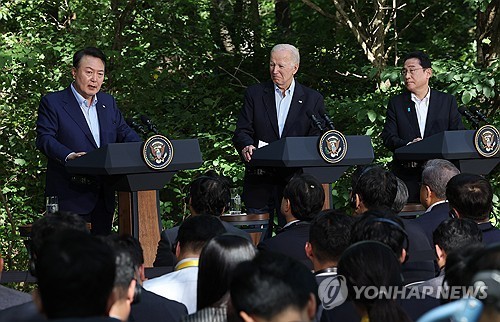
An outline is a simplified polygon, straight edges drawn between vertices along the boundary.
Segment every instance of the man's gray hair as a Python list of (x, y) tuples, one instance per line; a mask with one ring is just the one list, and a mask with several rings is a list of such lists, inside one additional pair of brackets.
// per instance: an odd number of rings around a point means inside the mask
[(290, 52), (292, 57), (293, 62), (298, 65), (300, 62), (300, 56), (299, 51), (295, 46), (288, 44), (278, 44), (274, 46), (271, 51), (271, 54), (275, 52), (280, 51), (286, 50)]
[(397, 193), (392, 206), (391, 209), (393, 212), (397, 214), (401, 212), (406, 204), (409, 196), (408, 189), (404, 181), (397, 177), (396, 177), (398, 184), (398, 188)]
[(423, 167), (422, 178), (422, 184), (427, 185), (437, 198), (446, 199), (446, 187), (449, 180), (456, 175), (461, 173), (455, 165), (449, 161), (442, 159), (433, 159), (426, 162)]

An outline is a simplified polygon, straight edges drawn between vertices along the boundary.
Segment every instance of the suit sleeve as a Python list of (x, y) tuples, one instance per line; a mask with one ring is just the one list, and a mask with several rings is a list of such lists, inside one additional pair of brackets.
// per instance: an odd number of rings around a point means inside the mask
[(398, 148), (404, 146), (411, 141), (400, 138), (398, 132), (398, 123), (396, 110), (395, 105), (391, 99), (388, 105), (386, 114), (386, 118), (383, 130), (381, 134), (384, 146), (388, 148), (389, 150), (393, 151)]
[(64, 165), (66, 156), (73, 152), (81, 152), (79, 151), (74, 151), (59, 142), (58, 138), (59, 126), (59, 117), (53, 102), (50, 102), (46, 95), (41, 100), (38, 110), (38, 116), (36, 124), (36, 130), (37, 134), (36, 141), (36, 147), (49, 158), (53, 159)]
[(254, 144), (254, 138), (253, 140), (254, 130), (253, 126), (254, 118), (254, 100), (249, 90), (247, 90), (244, 97), (244, 104), (242, 109), (240, 112), (236, 125), (236, 129), (233, 136), (233, 143), (238, 153), (246, 146)]

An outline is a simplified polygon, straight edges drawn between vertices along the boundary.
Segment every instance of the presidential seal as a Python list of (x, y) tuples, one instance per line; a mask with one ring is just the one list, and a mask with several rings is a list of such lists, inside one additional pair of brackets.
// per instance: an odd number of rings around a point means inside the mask
[(344, 158), (347, 151), (347, 141), (344, 135), (340, 132), (336, 130), (329, 130), (322, 135), (319, 141), (319, 151), (321, 156), (326, 162), (331, 163), (335, 163), (340, 162)]
[(478, 129), (475, 133), (474, 140), (475, 148), (479, 154), (485, 157), (493, 157), (498, 153), (499, 149), (500, 134), (498, 130), (493, 126), (487, 124)]
[(142, 147), (142, 152), (143, 158), (145, 162), (151, 169), (156, 170), (160, 170), (166, 168), (171, 162), (173, 158), (173, 148), (172, 144), (169, 139), (162, 135), (157, 134), (152, 136), (146, 140)]

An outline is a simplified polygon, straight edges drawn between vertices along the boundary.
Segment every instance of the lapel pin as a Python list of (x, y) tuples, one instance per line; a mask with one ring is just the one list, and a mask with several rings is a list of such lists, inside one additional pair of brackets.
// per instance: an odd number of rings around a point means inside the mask
[(301, 100), (299, 100), (298, 103), (301, 104), (304, 102)]
[(103, 108), (107, 108), (106, 107), (103, 103)]
[(407, 111), (410, 112), (410, 107), (408, 107)]

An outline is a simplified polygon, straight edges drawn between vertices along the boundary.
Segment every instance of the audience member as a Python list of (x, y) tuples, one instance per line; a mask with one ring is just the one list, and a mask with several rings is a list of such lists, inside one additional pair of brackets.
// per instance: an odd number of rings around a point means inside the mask
[(450, 218), (440, 223), (433, 233), (433, 242), (435, 247), (437, 262), (439, 269), (439, 275), (436, 277), (418, 284), (416, 287), (422, 292), (427, 289), (432, 291), (432, 293), (426, 291), (428, 295), (436, 298), (440, 298), (442, 289), (444, 285), (444, 280), (445, 266), (447, 261), (447, 257), (451, 252), (469, 245), (482, 242), (482, 233), (478, 226), (474, 221), (467, 219)]
[[(216, 174), (214, 171), (208, 171), (204, 175), (197, 178), (190, 184), (187, 199), (188, 208), (192, 216), (201, 215), (211, 215), (219, 218), (224, 212), (228, 211), (231, 198), (229, 184), (225, 178)], [(161, 234), (161, 238), (159, 242), (154, 266), (173, 266), (175, 259), (172, 251), (172, 247), (177, 237), (179, 226), (164, 230)], [(251, 241), (251, 239), (248, 233), (234, 226), (227, 222), (221, 221), (227, 232), (243, 237)]]
[(226, 232), (220, 220), (213, 216), (194, 216), (185, 219), (179, 228), (176, 244), (175, 242), (175, 253), (178, 260), (173, 272), (145, 281), (143, 285), (146, 290), (150, 291), (166, 298), (180, 302), (184, 304), (190, 315), (196, 311), (197, 303), (196, 295), (197, 291), (198, 267), (199, 257), (202, 250), (206, 243), (212, 238)]
[[(77, 231), (86, 233), (90, 233), (84, 219), (78, 215), (68, 212), (59, 212), (52, 214), (48, 214), (36, 220), (32, 226), (30, 242), (28, 244), (30, 263), (29, 267), (31, 275), (36, 276), (35, 261), (40, 248), (44, 241), (55, 234), (66, 230)], [(46, 319), (38, 310), (34, 302), (30, 301), (23, 304), (17, 305), (4, 310), (0, 311), (0, 321), (7, 321), (11, 322), (20, 321), (42, 321)]]
[(464, 173), (455, 176), (449, 180), (446, 190), (446, 196), (453, 214), (460, 218), (469, 218), (477, 223), (483, 234), (483, 243), (488, 244), (500, 242), (500, 230), (492, 225), (489, 219), (492, 208), (493, 193), (492, 188), (488, 180), (479, 175)]
[[(380, 208), (387, 209), (392, 209), (398, 192), (398, 183), (395, 175), (379, 166), (370, 165), (356, 170), (352, 180), (351, 204), (355, 210), (355, 214), (360, 214), (370, 209), (375, 209)], [(413, 220), (403, 220), (404, 226), (410, 242), (408, 251), (411, 255), (410, 260), (404, 263), (403, 268), (406, 283), (425, 280), (435, 277), (434, 254), (431, 244), (420, 227), (413, 223)]]
[(114, 301), (113, 296), (113, 290), (116, 271), (115, 259), (112, 249), (102, 241), (84, 232), (65, 230), (47, 238), (38, 250), (35, 262), (38, 289), (36, 291), (40, 311), (44, 313), (49, 320), (55, 319), (88, 318), (84, 321), (119, 321), (108, 316), (111, 305)]
[(269, 251), (281, 253), (287, 255), (300, 261), (312, 270), (312, 265), (306, 254), (304, 247), (309, 237), (310, 222), (317, 214), (322, 209), (325, 197), (324, 191), (320, 182), (312, 176), (307, 174), (301, 174), (293, 177), (283, 190), (283, 196), (281, 204), (281, 214), (285, 216), (286, 223), (276, 236), (265, 240), (258, 244), (258, 248), (263, 251)]
[(403, 283), (401, 276), (400, 258), (394, 255), (394, 251), (385, 244), (373, 240), (359, 242), (352, 245), (343, 253), (339, 262), (338, 273), (346, 277), (348, 293), (348, 298), (353, 301), (361, 316), (363, 322), (366, 318), (371, 322), (393, 322), (411, 321), (410, 317), (401, 306), (398, 301), (388, 294), (379, 293), (378, 296), (368, 296), (366, 292), (356, 292), (354, 287), (368, 286), (376, 286), (379, 290), (383, 287), (402, 287)]
[(426, 212), (413, 221), (420, 226), (428, 238), (431, 243), (433, 239), (433, 232), (440, 223), (449, 218), (449, 206), (446, 197), (446, 186), (451, 178), (460, 173), (457, 167), (447, 160), (439, 159), (434, 159), (428, 161), (424, 164), (422, 174), (420, 186), (420, 203), (426, 208)]
[(145, 279), (144, 268), (144, 259), (143, 250), (139, 241), (135, 238), (129, 235), (125, 235), (119, 236), (115, 234), (107, 236), (107, 241), (114, 250), (119, 253), (125, 253), (131, 258), (130, 265), (127, 269), (128, 274), (133, 273), (133, 277), (137, 283), (131, 308), (129, 318), (129, 322), (145, 322), (163, 320), (177, 322), (183, 317), (187, 315), (187, 309), (183, 304), (163, 297), (142, 288), (142, 285)]
[(241, 237), (233, 235), (222, 235), (213, 238), (204, 247), (200, 255), (197, 292), (197, 312), (183, 319), (184, 322), (192, 322), (227, 321), (227, 306), (229, 302), (229, 284), (235, 267), (241, 262), (251, 260), (256, 254), (256, 250), (253, 244), (247, 240)]
[(314, 319), (317, 308), (317, 285), (313, 274), (302, 264), (294, 259), (279, 253), (275, 254), (268, 252), (259, 252), (253, 260), (240, 263), (235, 270), (230, 285), (230, 294), (233, 312), (241, 321), (250, 322), (293, 321), (310, 322)]

